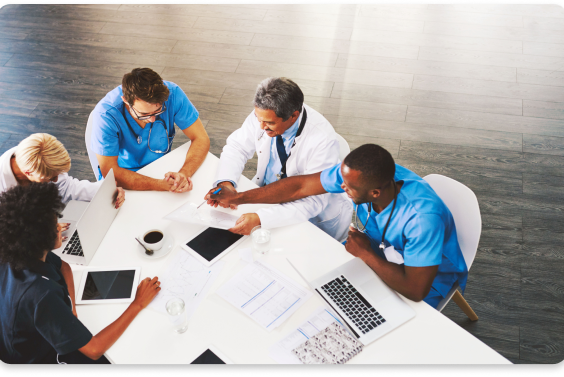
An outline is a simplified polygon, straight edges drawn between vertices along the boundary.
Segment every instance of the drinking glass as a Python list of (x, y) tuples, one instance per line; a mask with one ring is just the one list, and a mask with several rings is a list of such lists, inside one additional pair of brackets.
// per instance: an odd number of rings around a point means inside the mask
[(179, 334), (183, 333), (187, 330), (188, 326), (188, 322), (187, 313), (184, 301), (180, 298), (171, 298), (166, 304), (166, 309), (170, 320), (173, 325), (173, 330)]
[(269, 230), (261, 228), (260, 225), (253, 228), (251, 232), (252, 242), (253, 240), (253, 246), (254, 250), (258, 251), (259, 253), (264, 254), (270, 250), (270, 243), (271, 235)]

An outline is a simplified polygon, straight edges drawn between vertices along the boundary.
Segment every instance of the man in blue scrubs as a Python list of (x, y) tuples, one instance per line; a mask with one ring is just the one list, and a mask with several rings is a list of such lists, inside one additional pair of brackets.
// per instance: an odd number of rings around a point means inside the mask
[[(109, 170), (113, 168), (115, 179), (121, 187), (132, 190), (144, 190), (167, 191), (179, 193), (188, 191), (192, 189), (191, 177), (204, 161), (210, 146), (210, 141), (196, 110), (180, 87), (171, 82), (165, 81), (155, 72), (149, 68), (137, 68), (123, 76), (122, 85), (110, 92), (98, 103), (93, 112), (93, 121), (90, 147), (96, 154), (98, 161), (98, 179), (103, 179)], [(175, 124), (191, 141), (185, 162), (178, 172), (169, 172), (161, 179), (155, 179), (136, 173), (140, 169), (170, 152), (175, 132)]]
[(280, 203), (329, 192), (334, 193), (345, 192), (355, 205), (356, 210), (345, 247), (348, 252), (360, 258), (378, 274), (389, 286), (409, 299), (416, 301), (423, 300), (435, 308), (457, 281), (463, 291), (465, 289), (468, 272), (458, 241), (454, 221), (448, 208), (424, 180), (409, 170), (395, 163), (389, 152), (377, 145), (369, 144), (360, 147), (350, 153), (343, 162), (316, 174), (292, 177), (265, 187), (236, 194), (221, 191), (218, 195), (209, 194), (205, 196), (227, 205), (253, 203)]

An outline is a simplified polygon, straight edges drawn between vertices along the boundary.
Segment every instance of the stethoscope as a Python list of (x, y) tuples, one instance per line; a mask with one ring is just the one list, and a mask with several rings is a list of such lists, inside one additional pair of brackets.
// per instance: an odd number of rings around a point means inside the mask
[[(381, 243), (380, 243), (379, 247), (383, 252), (385, 249), (385, 242), (384, 244), (385, 237), (389, 224), (394, 212), (396, 204), (397, 198), (397, 188), (396, 183), (397, 182), (393, 181), (394, 189), (394, 197), (392, 209), (385, 226), (382, 235)], [(362, 230), (358, 223), (359, 220), (357, 215), (358, 205), (355, 204), (355, 209), (353, 219), (353, 226), (359, 231), (365, 233), (367, 224), (372, 210), (372, 203), (369, 203), (368, 207), (367, 216), (366, 220), (364, 224), (361, 221)]]
[[(149, 130), (148, 143), (148, 147), (150, 151), (154, 153), (163, 154), (167, 153), (170, 149), (171, 143), (170, 141), (168, 129), (164, 121), (160, 117), (155, 122), (151, 123)], [(167, 137), (167, 143), (168, 143), (166, 151), (157, 150), (153, 151), (150, 146), (150, 138), (152, 130), (153, 125), (159, 121), (162, 123)], [(130, 130), (136, 137), (137, 143), (141, 145), (142, 137), (135, 132), (129, 122), (126, 116), (125, 109), (125, 104), (123, 104), (122, 110), (122, 114), (126, 123)]]

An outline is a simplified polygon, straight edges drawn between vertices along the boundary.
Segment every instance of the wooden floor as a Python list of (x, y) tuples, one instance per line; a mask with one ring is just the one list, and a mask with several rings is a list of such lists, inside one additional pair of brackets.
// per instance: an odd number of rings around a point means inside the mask
[[(479, 198), (483, 228), (478, 254), (471, 270), (465, 296), (481, 320), (471, 324), (451, 301), (443, 313), (514, 363), (557, 363), (564, 359), (564, 29), (564, 9), (555, 5), (340, 5), (130, 5), (64, 6), (10, 5), (0, 9), (0, 153), (5, 151), (33, 132), (50, 132), (65, 144), (73, 159), (72, 176), (94, 180), (85, 150), (84, 131), (88, 114), (102, 97), (121, 82), (121, 75), (135, 67), (150, 67), (181, 86), (198, 109), (212, 141), (212, 152), (218, 156), (227, 136), (239, 126), (252, 109), (251, 102), (256, 85), (267, 76), (289, 76), (301, 86), (309, 105), (322, 112), (353, 148), (365, 143), (377, 143), (390, 150), (398, 162), (422, 176), (432, 173), (444, 174), (469, 186)], [(250, 177), (256, 165), (250, 164), (245, 173)], [(180, 135), (174, 145), (186, 142)]]

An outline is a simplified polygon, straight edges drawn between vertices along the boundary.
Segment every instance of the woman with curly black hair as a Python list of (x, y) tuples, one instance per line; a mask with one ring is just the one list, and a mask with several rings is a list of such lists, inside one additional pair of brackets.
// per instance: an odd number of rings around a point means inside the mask
[(61, 228), (57, 222), (63, 207), (57, 187), (51, 183), (32, 183), (26, 186), (15, 186), (0, 195), (0, 359), (7, 363), (108, 363), (103, 355), (121, 335), (140, 311), (148, 305), (160, 290), (158, 278), (144, 279), (138, 287), (135, 300), (118, 319), (95, 336), (78, 320), (74, 304), (74, 285), (70, 266), (50, 251), (61, 246)]

